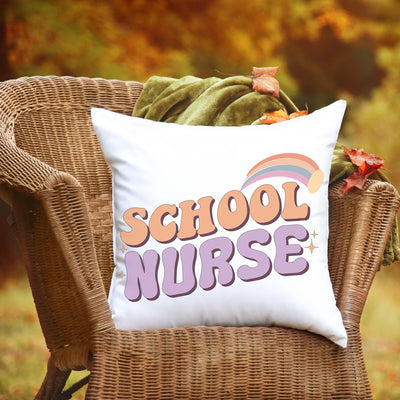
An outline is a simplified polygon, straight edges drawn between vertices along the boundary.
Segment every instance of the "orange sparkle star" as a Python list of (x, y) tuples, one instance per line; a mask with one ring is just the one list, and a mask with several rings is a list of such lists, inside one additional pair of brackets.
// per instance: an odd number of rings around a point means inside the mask
[(314, 240), (317, 235), (318, 235), (315, 231), (315, 229), (311, 235), (313, 236)]
[(310, 245), (305, 248), (309, 248), (309, 249), (311, 253), (312, 254), (315, 249), (319, 247), (317, 246), (315, 246), (312, 241), (312, 239)]

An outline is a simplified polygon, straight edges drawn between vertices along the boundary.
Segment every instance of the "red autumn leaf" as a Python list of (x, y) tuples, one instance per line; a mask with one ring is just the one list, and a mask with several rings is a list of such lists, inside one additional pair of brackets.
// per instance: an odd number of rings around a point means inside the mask
[(257, 67), (253, 67), (253, 75), (252, 86), (253, 90), (261, 93), (268, 94), (272, 94), (274, 97), (279, 98), (279, 91), (280, 89), (278, 80), (275, 78), (280, 67), (263, 67), (261, 68)]
[(290, 119), (306, 115), (308, 114), (308, 110), (304, 110), (297, 112), (292, 113), (288, 115), (288, 114), (285, 109), (279, 109), (281, 110), (274, 111), (270, 113), (265, 113), (263, 117), (260, 120), (261, 123), (266, 124), (271, 124), (284, 121)]
[(344, 145), (343, 148), (343, 149), (346, 155), (347, 154), (349, 156), (350, 160), (354, 165), (359, 166), (365, 161), (365, 158), (363, 149), (357, 149), (353, 148), (352, 150), (348, 150)]
[(344, 146), (343, 145), (344, 152), (348, 155), (350, 159), (353, 164), (359, 167), (366, 163), (371, 166), (371, 168), (379, 169), (380, 168), (384, 169), (384, 162), (381, 158), (376, 156), (372, 154), (365, 153), (363, 149), (355, 149), (349, 150)]
[(358, 189), (363, 190), (363, 187), (366, 180), (366, 176), (355, 171), (352, 175), (345, 179), (344, 179), (342, 195), (346, 193), (351, 189), (354, 187), (360, 188)]
[(383, 159), (372, 154), (365, 153), (363, 149), (356, 149), (348, 150), (344, 145), (343, 147), (344, 151), (348, 156), (353, 165), (357, 166), (358, 171), (353, 173), (353, 174), (344, 180), (343, 189), (342, 194), (347, 193), (351, 188), (356, 187), (362, 190), (366, 181), (367, 177), (379, 169), (384, 169), (384, 163)]

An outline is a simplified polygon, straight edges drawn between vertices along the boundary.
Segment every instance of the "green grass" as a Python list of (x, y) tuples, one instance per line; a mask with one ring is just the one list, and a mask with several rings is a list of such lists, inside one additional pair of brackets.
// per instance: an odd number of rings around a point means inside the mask
[[(42, 335), (28, 284), (24, 278), (8, 284), (0, 292), (0, 400), (11, 400), (32, 399), (37, 391), (44, 376), (48, 354)], [(363, 315), (361, 326), (367, 370), (370, 380), (375, 400), (400, 400), (400, 263), (381, 270), (376, 276)], [(67, 384), (71, 383), (85, 376), (85, 372), (75, 372)], [(81, 390), (72, 398), (78, 400), (84, 398), (85, 390)]]
[[(33, 399), (38, 390), (45, 375), (48, 356), (48, 351), (44, 341), (27, 280), (22, 279), (9, 283), (0, 292), (0, 400), (12, 400)], [(74, 372), (67, 384), (68, 385), (85, 376), (84, 372)], [(80, 390), (73, 398), (77, 400), (84, 398), (84, 390)]]
[(400, 400), (400, 264), (398, 263), (388, 267), (384, 267), (382, 271), (378, 272), (375, 278), (370, 292), (367, 301), (362, 318), (361, 325), (361, 331), (363, 335), (363, 341), (367, 372), (369, 376), (374, 397), (377, 400)]

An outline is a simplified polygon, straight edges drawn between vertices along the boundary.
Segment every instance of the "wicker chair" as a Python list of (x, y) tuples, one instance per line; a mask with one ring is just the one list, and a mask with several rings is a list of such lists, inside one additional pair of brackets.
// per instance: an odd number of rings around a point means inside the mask
[(336, 297), (349, 337), (349, 346), (343, 349), (324, 338), (308, 332), (278, 327), (199, 327), (138, 331), (115, 330), (107, 300), (113, 265), (112, 254), (111, 176), (92, 128), (89, 111), (91, 107), (102, 107), (130, 115), (142, 88), (141, 83), (110, 80), (66, 77), (32, 77), (3, 82), (0, 86), (0, 185), (2, 196), (12, 205), (17, 236), (24, 253), (29, 280), (46, 343), (50, 352), (47, 375), (38, 394), (37, 399), (67, 399), (72, 390), (62, 391), (71, 370), (89, 369), (90, 373), (86, 395), (88, 399), (365, 399), (372, 397), (364, 364), (359, 326), (361, 313), (373, 278), (377, 270), (400, 203), (398, 194), (391, 184), (369, 180), (365, 191), (355, 191), (340, 197), (341, 182), (330, 187), (330, 232), (329, 253), (330, 271)]

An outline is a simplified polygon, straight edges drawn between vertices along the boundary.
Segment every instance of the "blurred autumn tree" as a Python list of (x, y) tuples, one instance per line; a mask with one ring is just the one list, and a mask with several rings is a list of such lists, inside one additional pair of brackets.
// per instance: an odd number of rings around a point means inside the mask
[(159, 0), (150, 3), (146, 0), (5, 0), (1, 5), (5, 19), (5, 47), (10, 71), (15, 76), (39, 74), (68, 74), (144, 80), (155, 74), (181, 76), (189, 73), (204, 77), (215, 74), (217, 69), (226, 73), (248, 74), (253, 65), (281, 65), (280, 81), (285, 83), (288, 91), (310, 101), (310, 97), (324, 101), (335, 98), (338, 92), (343, 91), (358, 95), (368, 95), (380, 82), (386, 71), (376, 61), (377, 51), (383, 47), (393, 47), (399, 39), (397, 30), (392, 28), (398, 24), (399, 5), (397, 0), (353, 0), (349, 2), (337, 0), (254, 0), (247, 2), (236, 0)]
[(399, 77), (400, 63), (400, 2), (396, 0), (209, 0), (1, 0), (0, 5), (0, 79), (38, 74), (43, 75), (52, 74), (127, 79), (145, 81), (152, 75), (166, 75), (176, 77), (190, 74), (202, 77), (220, 74), (250, 74), (253, 66), (280, 66), (278, 77), (282, 88), (303, 108), (306, 103), (311, 111), (339, 97), (347, 98), (349, 105), (344, 130), (344, 140), (382, 156), (393, 173), (395, 183), (400, 183), (399, 168), (400, 159), (397, 155), (398, 140), (393, 135), (400, 123)]
[(310, 98), (333, 99), (342, 91), (357, 95), (368, 95), (374, 87), (379, 85), (385, 73), (385, 68), (376, 62), (377, 51), (383, 47), (392, 49), (399, 40), (398, 24), (399, 5), (397, 0), (354, 0), (350, 1), (330, 0), (297, 1), (293, 0), (254, 0), (246, 2), (238, 0), (159, 0), (152, 2), (144, 0), (7, 0), (1, 3), (5, 17), (5, 47), (10, 71), (15, 76), (39, 74), (61, 74), (95, 76), (144, 80), (155, 74), (181, 76), (189, 73), (204, 77), (215, 74), (217, 69), (226, 73), (248, 74), (253, 65), (281, 65), (280, 79), (292, 94), (297, 94), (310, 102)]

